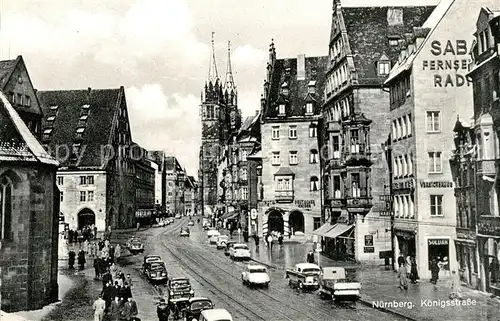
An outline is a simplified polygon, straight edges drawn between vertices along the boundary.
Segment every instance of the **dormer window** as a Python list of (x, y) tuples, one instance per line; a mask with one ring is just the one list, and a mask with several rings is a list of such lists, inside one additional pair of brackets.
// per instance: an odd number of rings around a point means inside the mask
[(313, 112), (313, 104), (312, 102), (308, 102), (307, 104), (306, 102), (306, 114), (312, 114)]
[(389, 37), (389, 45), (392, 46), (398, 46), (399, 44), (399, 38), (397, 37)]
[(308, 93), (311, 94), (315, 94), (316, 92), (316, 81), (310, 81), (308, 84)]
[(286, 82), (282, 84), (281, 89), (283, 95), (288, 96), (289, 94), (289, 90), (288, 85)]
[(51, 133), (53, 129), (52, 128), (48, 128), (44, 130), (43, 133), (42, 139), (44, 140), (48, 140), (50, 137)]
[(58, 106), (56, 105), (52, 106), (51, 105), (50, 110), (57, 110), (58, 108)]
[(286, 111), (285, 106), (285, 104), (280, 104), (279, 107), (279, 114), (281, 115), (285, 115)]
[(55, 116), (50, 116), (47, 118), (47, 122), (53, 122), (55, 120)]
[(86, 129), (81, 127), (77, 129), (76, 132), (76, 136), (79, 140), (80, 139), (83, 137), (83, 134), (85, 130)]
[(88, 104), (86, 104), (81, 107), (84, 109), (89, 109), (90, 107), (90, 105)]
[(378, 73), (380, 76), (384, 76), (389, 74), (390, 70), (390, 61), (386, 60), (382, 60), (378, 62)]

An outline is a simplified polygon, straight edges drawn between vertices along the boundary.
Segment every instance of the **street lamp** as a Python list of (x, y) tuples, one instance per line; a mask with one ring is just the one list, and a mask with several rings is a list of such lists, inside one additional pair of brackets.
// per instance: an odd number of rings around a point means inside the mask
[(382, 149), (384, 150), (386, 158), (388, 169), (389, 178), (389, 182), (388, 186), (383, 186), (389, 188), (389, 208), (390, 216), (391, 246), (392, 268), (395, 269), (395, 243), (394, 239), (395, 235), (394, 227), (395, 223), (395, 218), (393, 208), (393, 194), (394, 196), (393, 187), (393, 179), (392, 156), (392, 136), (390, 132), (386, 142), (382, 144)]

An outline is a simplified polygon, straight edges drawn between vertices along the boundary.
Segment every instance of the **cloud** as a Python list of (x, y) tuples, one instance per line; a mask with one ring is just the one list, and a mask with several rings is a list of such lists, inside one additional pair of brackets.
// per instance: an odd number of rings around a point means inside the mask
[(195, 175), (198, 167), (198, 155), (201, 138), (201, 121), (199, 115), (200, 99), (191, 94), (185, 95), (174, 93), (170, 95), (165, 94), (162, 86), (158, 84), (147, 84), (141, 87), (131, 87), (126, 90), (126, 97), (128, 106), (133, 137), (135, 141), (145, 148), (152, 150), (165, 150), (167, 154), (177, 156), (182, 166), (186, 167), (190, 175)]
[(232, 55), (233, 60), (236, 65), (248, 65), (252, 66), (259, 65), (266, 59), (266, 54), (265, 52), (250, 45), (247, 44), (242, 46), (238, 46), (234, 51)]

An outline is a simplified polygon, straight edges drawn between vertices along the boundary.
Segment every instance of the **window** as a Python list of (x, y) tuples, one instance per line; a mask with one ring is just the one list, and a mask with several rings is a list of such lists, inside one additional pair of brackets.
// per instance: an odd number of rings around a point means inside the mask
[(76, 131), (76, 137), (78, 138), (82, 138), (83, 136), (83, 134), (85, 130), (85, 128), (78, 128)]
[(406, 115), (407, 134), (407, 136), (411, 136), (412, 134), (412, 129), (411, 114), (407, 114), (409, 115)]
[(289, 138), (292, 139), (296, 139), (297, 137), (297, 130), (296, 126), (290, 126), (289, 129)]
[(57, 183), (60, 187), (61, 186), (64, 184), (64, 177), (62, 176), (58, 176), (57, 179)]
[(397, 135), (397, 139), (401, 139), (403, 136), (403, 130), (401, 118), (398, 118), (396, 122)]
[(298, 163), (298, 155), (297, 151), (290, 151), (289, 154), (289, 164), (292, 165), (297, 165)]
[(403, 176), (407, 176), (409, 174), (408, 171), (408, 157), (407, 155), (403, 155), (402, 157), (401, 155), (402, 161), (402, 174)]
[(360, 197), (360, 174), (358, 173), (352, 173), (351, 176), (352, 191), (352, 195), (351, 195), (353, 198), (358, 197)]
[(277, 180), (277, 185), (276, 190), (279, 191), (290, 191), (293, 189), (291, 184), (291, 180), (288, 178), (281, 178)]
[(212, 119), (215, 118), (215, 107), (212, 105), (208, 105), (206, 108), (206, 118)]
[(313, 112), (313, 103), (309, 103), (311, 102), (307, 103), (306, 104), (306, 113), (308, 114), (312, 114)]
[(441, 173), (442, 171), (442, 165), (441, 152), (430, 152), (428, 153), (429, 159), (429, 173)]
[(440, 112), (438, 111), (427, 111), (427, 132), (431, 133), (440, 132)]
[(393, 141), (397, 140), (397, 130), (396, 121), (395, 119), (392, 123), (392, 139)]
[(340, 159), (340, 137), (338, 136), (334, 136), (332, 137), (333, 153), (333, 158), (336, 159)]
[(86, 192), (84, 191), (80, 191), (80, 202), (85, 202), (86, 200)]
[(320, 228), (321, 226), (321, 218), (319, 217), (314, 217), (313, 220), (313, 230), (316, 230)]
[(10, 93), (10, 97), (9, 97), (11, 104), (15, 104), (16, 102), (16, 96), (14, 92), (10, 92), (9, 95)]
[(314, 176), (310, 178), (310, 190), (313, 191), (318, 191), (319, 189), (319, 181), (318, 177)]
[(359, 132), (356, 128), (355, 130), (351, 130), (351, 153), (359, 153)]
[(173, 196), (173, 193), (172, 192), (168, 192), (168, 196), (171, 197)]
[(341, 191), (341, 176), (339, 175), (334, 175), (333, 178), (333, 188), (334, 198), (339, 199), (340, 199), (342, 194)]
[(279, 113), (280, 115), (284, 115), (286, 110), (285, 111), (285, 106), (284, 104), (280, 104), (279, 107)]
[(402, 136), (403, 138), (407, 136), (407, 121), (406, 117), (402, 117), (401, 119), (402, 123)]
[(61, 190), (60, 192), (60, 202), (63, 202), (64, 200), (64, 194)]
[(280, 165), (280, 152), (272, 152), (272, 165)]
[(80, 176), (80, 185), (86, 185), (87, 183), (87, 176)]
[(94, 183), (94, 176), (87, 176), (87, 184), (89, 185), (93, 185)]
[(378, 74), (382, 76), (384, 75), (388, 75), (390, 71), (390, 62), (388, 61), (379, 61), (378, 64)]
[(17, 96), (17, 104), (22, 105), (23, 105), (23, 95), (18, 93)]
[(87, 195), (88, 199), (86, 199), (90, 202), (94, 201), (94, 191), (90, 191), (86, 192), (88, 193)]
[(317, 137), (317, 129), (316, 125), (312, 124), (309, 127), (309, 137)]
[(245, 168), (243, 168), (241, 174), (241, 179), (243, 180), (247, 180), (247, 169)]
[(31, 97), (26, 95), (25, 98), (25, 105), (28, 107), (32, 106), (31, 105)]
[(242, 201), (243, 200), (247, 200), (248, 198), (248, 188), (246, 187), (242, 187), (241, 192)]
[(277, 126), (272, 128), (272, 139), (275, 140), (279, 140), (280, 136), (280, 130), (279, 126)]
[(12, 201), (13, 185), (11, 180), (6, 176), (0, 177), (0, 228), (1, 226), (0, 235), (0, 239), (5, 240), (11, 239), (12, 235)]
[(246, 150), (242, 150), (241, 153), (241, 161), (247, 161), (248, 151)]
[(433, 216), (442, 216), (443, 214), (443, 195), (430, 195), (430, 215)]
[(399, 42), (398, 39), (389, 39), (389, 45), (392, 46), (398, 46)]
[(310, 151), (310, 162), (311, 164), (315, 164), (319, 162), (319, 154), (317, 150), (315, 149), (314, 149)]

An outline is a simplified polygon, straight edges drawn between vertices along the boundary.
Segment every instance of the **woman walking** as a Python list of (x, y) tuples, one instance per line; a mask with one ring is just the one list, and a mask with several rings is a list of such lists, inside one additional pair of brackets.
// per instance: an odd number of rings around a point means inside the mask
[(411, 273), (410, 275), (411, 283), (416, 284), (419, 279), (417, 267), (416, 261), (415, 257), (412, 257), (411, 260)]
[(462, 299), (460, 284), (460, 278), (458, 274), (457, 274), (455, 270), (453, 270), (451, 276), (451, 288), (450, 299)]
[(407, 293), (409, 285), (409, 281), (407, 275), (407, 270), (405, 266), (405, 264), (400, 264), (399, 267), (398, 272), (399, 284), (399, 288), (406, 293), (404, 294), (407, 295)]

